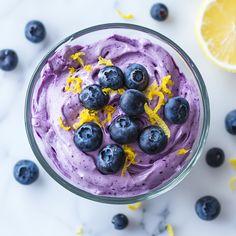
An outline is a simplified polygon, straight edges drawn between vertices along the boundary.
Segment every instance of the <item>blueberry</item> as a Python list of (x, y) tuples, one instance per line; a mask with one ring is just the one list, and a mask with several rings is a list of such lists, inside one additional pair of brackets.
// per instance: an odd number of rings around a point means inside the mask
[(79, 96), (80, 101), (85, 108), (92, 110), (98, 110), (102, 108), (107, 104), (109, 100), (109, 96), (107, 94), (103, 93), (101, 86), (94, 84), (92, 85), (90, 85), (84, 88)]
[(16, 67), (18, 63), (18, 57), (15, 51), (14, 51), (10, 49), (2, 49), (4, 50), (0, 50), (0, 69), (4, 70), (5, 71), (10, 71), (16, 68)]
[(149, 80), (149, 76), (147, 71), (145, 67), (139, 64), (130, 64), (126, 69), (124, 73), (125, 77), (125, 84), (127, 88), (132, 89), (136, 89), (140, 91), (141, 91), (145, 90), (148, 85)]
[(206, 196), (201, 198), (196, 202), (195, 207), (196, 212), (200, 219), (208, 221), (213, 220), (219, 215), (221, 210), (221, 206), (218, 200), (215, 198), (211, 196)]
[(147, 100), (144, 94), (141, 92), (137, 90), (131, 89), (129, 89), (121, 96), (120, 101), (120, 106), (123, 111), (128, 115), (130, 116), (134, 116), (141, 115), (143, 112), (144, 114), (144, 105), (147, 101)]
[(97, 150), (101, 145), (102, 143), (103, 138), (103, 134), (101, 129), (96, 123), (88, 122), (89, 123), (85, 123), (76, 130), (74, 134), (74, 142), (78, 149), (79, 149), (84, 152), (89, 152)]
[(39, 175), (39, 170), (37, 166), (33, 161), (27, 160), (21, 160), (17, 162), (14, 167), (14, 176), (16, 180), (20, 183), (24, 185), (28, 185), (31, 184), (35, 181), (36, 181)]
[(25, 27), (25, 37), (30, 41), (34, 43), (38, 43), (42, 41), (45, 37), (46, 35), (46, 31), (44, 26), (41, 22), (36, 20), (31, 20), (33, 21), (28, 22)]
[(110, 144), (106, 146), (105, 146), (100, 152), (98, 156), (96, 164), (97, 164), (97, 169), (103, 174), (114, 174), (118, 172), (124, 165), (125, 161), (125, 154), (123, 150), (119, 145), (114, 144)]
[(213, 148), (209, 150), (206, 155), (206, 161), (209, 166), (214, 167), (218, 167), (222, 165), (225, 159), (225, 156), (223, 150), (219, 148)]
[(154, 19), (158, 21), (164, 21), (168, 16), (168, 8), (166, 7), (167, 6), (161, 3), (157, 3), (153, 5), (151, 9), (150, 13), (153, 19)]
[(226, 117), (225, 119), (225, 123), (226, 129), (230, 134), (236, 135), (236, 110), (232, 110), (234, 111), (229, 112)]
[(145, 128), (144, 128), (139, 137), (138, 143), (140, 148), (146, 153), (149, 154), (155, 154), (160, 152), (164, 150), (166, 146), (168, 141), (167, 137), (162, 129), (158, 126), (157, 126), (152, 125)]
[(116, 90), (122, 87), (123, 85), (124, 77), (123, 73), (120, 68), (119, 68), (115, 66), (107, 66), (100, 70), (100, 71), (98, 75), (100, 85), (105, 88), (110, 88), (114, 90)]
[(139, 126), (137, 122), (131, 118), (126, 115), (120, 115), (112, 121), (111, 125), (109, 127), (109, 132), (112, 140), (120, 144), (128, 144), (133, 142), (137, 140), (139, 132)]
[(112, 219), (112, 224), (114, 225), (115, 229), (121, 230), (127, 227), (129, 222), (128, 223), (128, 219), (126, 215), (120, 213), (120, 214), (115, 215)]
[(190, 109), (188, 101), (184, 98), (180, 97), (174, 97), (170, 99), (169, 99), (164, 108), (164, 115), (167, 120), (172, 123), (177, 124), (183, 124), (187, 119), (189, 115), (189, 111)]

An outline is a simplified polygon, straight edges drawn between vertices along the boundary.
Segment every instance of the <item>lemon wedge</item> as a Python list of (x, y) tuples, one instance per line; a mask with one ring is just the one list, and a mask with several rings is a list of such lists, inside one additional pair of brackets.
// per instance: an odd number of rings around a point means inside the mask
[(224, 69), (232, 72), (236, 72), (236, 0), (205, 0), (202, 6), (196, 25), (196, 31), (197, 37), (201, 46), (208, 57), (216, 64)]

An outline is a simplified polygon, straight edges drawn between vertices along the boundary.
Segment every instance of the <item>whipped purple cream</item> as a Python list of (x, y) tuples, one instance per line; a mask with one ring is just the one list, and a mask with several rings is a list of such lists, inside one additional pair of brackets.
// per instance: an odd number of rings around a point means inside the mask
[[(117, 35), (105, 39), (90, 45), (82, 46), (78, 45), (74, 46), (66, 45), (55, 53), (47, 62), (42, 71), (39, 79), (35, 88), (32, 104), (32, 123), (36, 140), (45, 158), (54, 170), (58, 173), (67, 181), (79, 188), (96, 195), (101, 195), (125, 197), (137, 195), (145, 193), (162, 184), (181, 171), (193, 146), (198, 133), (200, 114), (200, 104), (198, 91), (194, 83), (186, 78), (179, 70), (172, 57), (161, 47), (146, 40), (140, 40), (132, 39)], [(103, 135), (103, 142), (99, 150), (93, 152), (85, 153), (79, 150), (73, 143), (74, 129), (67, 131), (61, 128), (57, 117), (61, 117), (66, 125), (72, 127), (74, 123), (78, 122), (80, 112), (84, 109), (78, 99), (78, 94), (65, 91), (66, 82), (69, 67), (76, 68), (75, 76), (82, 78), (82, 88), (94, 83), (98, 84), (98, 80), (97, 76), (99, 71), (103, 66), (98, 64), (98, 56), (111, 60), (113, 64), (124, 70), (130, 63), (138, 63), (144, 66), (147, 70), (150, 77), (149, 86), (156, 80), (158, 85), (160, 85), (164, 76), (171, 75), (171, 78), (174, 83), (170, 88), (174, 96), (180, 96), (186, 98), (189, 103), (190, 107), (189, 117), (185, 123), (180, 125), (172, 124), (164, 120), (163, 113), (163, 107), (157, 112), (169, 127), (171, 135), (165, 150), (160, 153), (153, 155), (149, 155), (140, 150), (137, 143), (128, 145), (135, 151), (137, 164), (129, 166), (123, 177), (120, 172), (114, 175), (104, 175), (99, 172), (96, 167), (96, 160), (99, 151), (108, 144), (115, 143), (111, 140), (108, 130), (109, 122), (102, 127)], [(90, 73), (83, 69), (82, 65), (69, 57), (78, 51), (85, 53), (83, 59), (86, 65), (91, 64), (93, 69)], [(123, 113), (119, 106), (119, 94), (115, 93), (110, 95), (109, 104), (115, 106), (116, 110), (112, 115), (113, 119)], [(144, 114), (139, 117), (142, 129), (150, 124), (147, 114)], [(183, 155), (178, 155), (178, 149), (185, 149), (190, 151)], [(104, 120), (107, 116), (100, 110), (99, 115), (100, 120)], [(154, 107), (158, 101), (156, 97), (151, 103), (151, 107)]]

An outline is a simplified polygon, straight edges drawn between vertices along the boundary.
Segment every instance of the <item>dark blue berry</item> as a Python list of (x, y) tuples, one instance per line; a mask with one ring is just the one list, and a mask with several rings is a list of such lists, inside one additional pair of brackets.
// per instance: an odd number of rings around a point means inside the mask
[(164, 114), (166, 119), (170, 122), (174, 124), (183, 124), (187, 119), (189, 115), (189, 110), (190, 110), (188, 101), (185, 98), (181, 97), (174, 97), (170, 99), (169, 99), (164, 108)]
[(131, 64), (126, 68), (124, 73), (125, 77), (125, 84), (127, 88), (132, 89), (136, 89), (140, 91), (141, 91), (145, 90), (148, 85), (149, 80), (149, 76), (147, 71), (145, 67), (139, 64)]
[(123, 85), (124, 77), (123, 73), (120, 68), (119, 68), (115, 66), (107, 66), (100, 70), (100, 71), (98, 75), (100, 85), (105, 88), (110, 88), (114, 90), (116, 90), (122, 87)]
[(229, 112), (226, 117), (225, 119), (225, 123), (226, 129), (230, 134), (236, 135), (236, 110), (232, 110), (234, 111)]
[(223, 150), (219, 148), (213, 148), (209, 150), (206, 155), (206, 161), (209, 166), (214, 167), (218, 167), (222, 165), (224, 163), (225, 157)]
[(4, 50), (0, 50), (0, 69), (4, 70), (5, 71), (10, 71), (16, 68), (16, 67), (18, 63), (18, 57), (15, 51), (14, 51), (10, 49), (2, 49)]
[(208, 221), (213, 220), (219, 215), (221, 210), (221, 206), (218, 200), (215, 198), (211, 196), (206, 196), (201, 198), (196, 202), (195, 207), (196, 212), (200, 219)]
[(31, 20), (33, 21), (28, 22), (25, 27), (25, 35), (28, 40), (34, 43), (37, 43), (42, 42), (46, 35), (46, 31), (44, 26), (41, 22), (36, 20)]
[(150, 154), (155, 154), (160, 152), (164, 150), (166, 146), (168, 141), (167, 137), (162, 129), (158, 126), (156, 126), (152, 125), (145, 128), (144, 129), (141, 133), (139, 137), (139, 143), (138, 141), (139, 146), (145, 153)]
[(137, 90), (131, 89), (129, 89), (121, 96), (120, 101), (120, 106), (121, 108), (127, 115), (132, 116), (137, 116), (142, 114), (143, 112), (144, 114), (144, 105), (147, 101), (147, 100), (144, 94), (141, 92)]
[(79, 149), (84, 152), (89, 152), (97, 150), (101, 145), (102, 143), (103, 138), (103, 134), (101, 128), (95, 123), (90, 122), (84, 124), (75, 131), (74, 136), (74, 142), (78, 149)]
[(35, 181), (36, 181), (39, 175), (39, 170), (37, 166), (33, 161), (27, 160), (21, 160), (17, 162), (14, 167), (14, 176), (16, 180), (20, 183), (24, 185), (28, 185), (31, 184)]
[(102, 108), (107, 104), (109, 100), (109, 96), (107, 94), (103, 93), (101, 86), (94, 84), (92, 85), (90, 85), (84, 88), (79, 96), (80, 101), (85, 108), (92, 110), (98, 110)]
[(109, 132), (112, 140), (120, 144), (128, 144), (133, 142), (137, 140), (139, 132), (139, 126), (137, 122), (131, 118), (126, 115), (121, 115), (114, 119), (109, 127)]
[(114, 225), (115, 229), (120, 230), (121, 230), (127, 227), (129, 222), (127, 216), (123, 214), (119, 214), (115, 215), (112, 219), (112, 224)]
[(166, 7), (167, 6), (161, 3), (157, 3), (153, 5), (151, 9), (150, 13), (153, 19), (154, 19), (158, 21), (164, 21), (168, 16), (168, 8)]
[(103, 174), (114, 174), (118, 172), (124, 165), (125, 161), (125, 154), (122, 148), (119, 146), (115, 144), (110, 144), (106, 146), (100, 151), (100, 152), (98, 156), (96, 164), (97, 164), (97, 169)]

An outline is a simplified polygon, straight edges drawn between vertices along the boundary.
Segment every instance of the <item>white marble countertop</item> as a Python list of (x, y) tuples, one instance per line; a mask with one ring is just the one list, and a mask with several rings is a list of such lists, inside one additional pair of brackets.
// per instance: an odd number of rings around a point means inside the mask
[[(166, 22), (158, 23), (151, 19), (148, 12), (155, 0), (119, 0), (119, 7), (126, 12), (131, 12), (137, 17), (130, 22), (148, 27), (158, 31), (171, 38), (187, 52), (199, 68), (203, 76), (209, 92), (211, 107), (211, 124), (210, 131), (203, 155), (188, 177), (172, 191), (153, 200), (145, 202), (143, 208), (135, 212), (131, 211), (125, 206), (115, 206), (96, 203), (86, 200), (74, 195), (60, 186), (40, 167), (40, 178), (36, 183), (30, 186), (19, 185), (13, 178), (12, 170), (15, 162), (22, 158), (31, 159), (37, 162), (30, 148), (25, 132), (23, 114), (26, 89), (32, 72), (44, 54), (61, 39), (74, 32), (89, 26), (109, 22), (125, 22), (119, 18), (114, 11), (115, 0), (85, 0), (10, 0), (0, 1), (0, 48), (13, 48), (18, 54), (20, 63), (16, 70), (8, 73), (0, 71), (0, 213), (0, 235), (11, 236), (17, 235), (22, 236), (55, 236), (75, 235), (76, 228), (83, 227), (85, 236), (108, 236), (113, 235), (148, 236), (167, 235), (167, 231), (159, 235), (158, 226), (163, 217), (163, 211), (168, 209), (167, 222), (173, 225), (176, 236), (208, 236), (235, 235), (236, 230), (235, 211), (236, 213), (235, 194), (229, 188), (229, 181), (236, 173), (227, 162), (218, 169), (212, 169), (206, 165), (204, 157), (205, 151), (213, 146), (223, 147), (228, 158), (236, 155), (235, 144), (235, 137), (229, 135), (224, 129), (224, 117), (228, 111), (235, 108), (236, 88), (236, 75), (222, 71), (206, 59), (199, 46), (194, 35), (194, 23), (201, 0), (162, 0), (169, 6), (170, 16)], [(194, 210), (195, 201), (200, 197), (208, 194), (216, 196), (222, 204), (222, 213), (214, 222), (204, 222), (197, 217)], [(39, 19), (45, 24), (47, 31), (47, 39), (42, 43), (35, 45), (25, 39), (23, 31), (26, 22), (32, 19)], [(130, 220), (128, 228), (122, 231), (115, 231), (111, 223), (112, 216), (120, 212), (126, 213)]]

